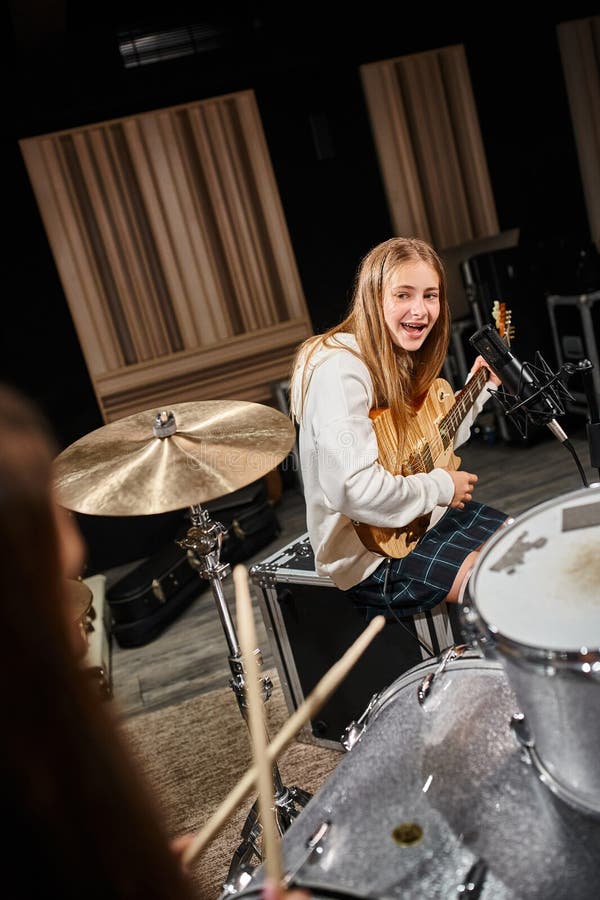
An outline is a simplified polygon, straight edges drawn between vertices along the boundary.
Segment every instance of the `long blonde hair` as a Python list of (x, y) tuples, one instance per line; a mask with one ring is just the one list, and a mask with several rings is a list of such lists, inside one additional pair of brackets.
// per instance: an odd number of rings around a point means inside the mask
[[(430, 245), (420, 239), (396, 237), (379, 244), (365, 255), (357, 270), (349, 313), (343, 321), (322, 334), (311, 337), (300, 345), (292, 363), (291, 414), (300, 422), (308, 384), (307, 375), (311, 358), (322, 347), (343, 347), (351, 352), (355, 352), (335, 338), (337, 333), (349, 333), (354, 335), (358, 345), (360, 357), (369, 370), (373, 385), (376, 406), (389, 408), (399, 435), (405, 430), (408, 419), (441, 370), (447, 351), (450, 329), (450, 313), (447, 301), (445, 269), (439, 257)], [(383, 307), (384, 286), (400, 265), (420, 260), (433, 268), (439, 277), (440, 314), (425, 342), (419, 350), (408, 352), (394, 343), (384, 318)], [(300, 391), (295, 389), (298, 378)]]

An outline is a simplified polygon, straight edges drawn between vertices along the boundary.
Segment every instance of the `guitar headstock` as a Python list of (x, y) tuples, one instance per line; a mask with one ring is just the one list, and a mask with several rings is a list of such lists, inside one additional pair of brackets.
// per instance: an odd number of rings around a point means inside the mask
[(507, 308), (505, 302), (494, 301), (492, 309), (492, 314), (495, 324), (500, 336), (509, 347), (515, 335), (515, 329), (512, 323), (512, 314), (511, 310)]

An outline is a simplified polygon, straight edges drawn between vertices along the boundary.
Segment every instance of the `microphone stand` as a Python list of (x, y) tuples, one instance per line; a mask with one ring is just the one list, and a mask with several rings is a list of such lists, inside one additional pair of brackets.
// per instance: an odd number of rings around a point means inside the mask
[[(589, 487), (584, 469), (570, 440), (555, 418), (564, 414), (563, 397), (573, 400), (563, 380), (578, 370), (586, 375), (586, 385), (591, 418), (588, 429), (593, 465), (600, 466), (600, 414), (592, 386), (589, 380), (592, 364), (586, 360), (578, 366), (565, 362), (555, 374), (540, 353), (536, 352), (537, 367), (527, 363), (521, 364), (503, 342), (497, 332), (489, 325), (485, 325), (468, 339), (502, 384), (497, 390), (490, 390), (490, 394), (502, 407), (525, 438), (527, 433), (527, 421), (547, 426), (552, 433), (573, 456), (585, 487)], [(516, 393), (510, 394), (504, 386), (505, 382)]]
[[(499, 390), (490, 391), (493, 398), (511, 419), (523, 436), (526, 436), (528, 419), (539, 425), (545, 425), (573, 457), (584, 487), (590, 487), (583, 467), (574, 446), (560, 425), (556, 420), (556, 416), (563, 415), (565, 411), (561, 401), (562, 395), (572, 399), (562, 379), (570, 376), (580, 368), (570, 363), (563, 364), (555, 374), (538, 351), (536, 358), (542, 368), (526, 363), (522, 367), (524, 372), (535, 377), (537, 390), (522, 400), (520, 384), (518, 394), (512, 395), (501, 386)], [(547, 413), (529, 407), (545, 396), (551, 398), (552, 410)], [(600, 433), (595, 429), (595, 440), (600, 442)], [(600, 457), (596, 465), (600, 465)], [(595, 409), (599, 410), (596, 402)], [(600, 452), (600, 443), (597, 450)], [(540, 376), (544, 381), (539, 381)], [(600, 414), (596, 417), (600, 420)]]
[(576, 370), (581, 374), (587, 401), (590, 416), (589, 420), (586, 424), (586, 430), (589, 447), (590, 459), (591, 466), (597, 469), (600, 477), (600, 412), (597, 393), (596, 392), (592, 373), (593, 369), (593, 365), (590, 360), (584, 359), (577, 364)]

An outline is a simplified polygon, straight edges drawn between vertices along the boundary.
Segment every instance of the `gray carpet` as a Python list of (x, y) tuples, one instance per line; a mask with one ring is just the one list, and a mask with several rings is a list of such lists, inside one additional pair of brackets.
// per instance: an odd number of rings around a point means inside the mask
[[(241, 716), (232, 689), (226, 688), (203, 694), (174, 706), (136, 717), (123, 723), (124, 731), (143, 770), (162, 807), (170, 835), (199, 831), (252, 762), (248, 730)], [(219, 896), (235, 850), (241, 842), (240, 831), (256, 795), (252, 794), (192, 865), (191, 875), (201, 900), (214, 900)], [(314, 793), (343, 756), (342, 752), (294, 740), (277, 763), (283, 782), (288, 788), (294, 785)], [(272, 738), (289, 716), (275, 670), (266, 672), (274, 683), (273, 693), (266, 706), (269, 733)]]

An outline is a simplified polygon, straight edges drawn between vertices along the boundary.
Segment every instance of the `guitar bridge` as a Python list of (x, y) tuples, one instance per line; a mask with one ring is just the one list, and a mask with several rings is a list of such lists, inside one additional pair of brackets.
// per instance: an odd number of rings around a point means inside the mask
[(420, 441), (415, 449), (403, 466), (403, 474), (413, 474), (430, 472), (434, 467), (433, 459), (430, 444), (426, 441)]

